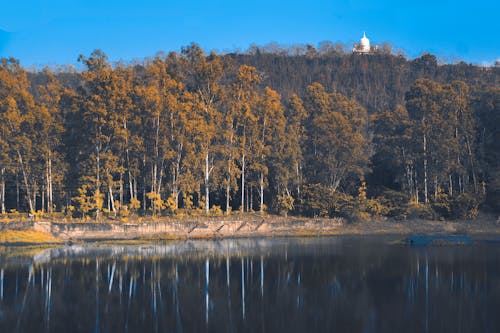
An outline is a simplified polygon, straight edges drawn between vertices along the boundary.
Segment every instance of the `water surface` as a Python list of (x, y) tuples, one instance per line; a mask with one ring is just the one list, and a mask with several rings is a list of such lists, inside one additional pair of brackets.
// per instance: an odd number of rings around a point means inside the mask
[(0, 332), (315, 332), (500, 332), (500, 248), (494, 243), (477, 243), (472, 246), (410, 247), (393, 244), (392, 239), (377, 237), (334, 237), (298, 239), (247, 239), (196, 241), (144, 245), (76, 246), (24, 253), (5, 248), (0, 258)]

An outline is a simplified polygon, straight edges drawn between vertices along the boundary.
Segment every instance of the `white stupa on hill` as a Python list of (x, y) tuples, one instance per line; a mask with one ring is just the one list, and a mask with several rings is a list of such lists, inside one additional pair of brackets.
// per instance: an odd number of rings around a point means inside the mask
[(377, 48), (376, 46), (371, 46), (370, 44), (370, 40), (367, 38), (365, 33), (363, 33), (363, 37), (360, 39), (359, 43), (355, 44), (353, 49), (353, 53), (367, 54), (376, 52)]

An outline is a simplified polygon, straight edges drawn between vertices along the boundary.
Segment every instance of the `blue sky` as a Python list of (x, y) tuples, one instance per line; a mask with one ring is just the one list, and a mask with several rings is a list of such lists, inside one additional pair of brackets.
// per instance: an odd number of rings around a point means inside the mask
[(320, 0), (299, 1), (253, 0), (242, 1), (214, 0), (201, 1), (197, 0), (174, 1), (164, 0), (108, 0), (2, 0), (0, 15), (0, 57), (12, 56), (20, 60), (23, 66), (33, 66), (75, 64), (79, 54), (87, 55), (98, 47), (108, 54), (112, 61), (122, 60), (128, 61), (154, 55), (159, 51), (176, 51), (194, 41), (205, 49), (218, 51), (247, 50), (251, 44), (263, 45), (274, 42), (284, 45), (309, 43), (315, 45), (322, 41), (342, 42), (350, 46), (359, 39), (364, 30), (373, 43), (390, 42), (397, 49), (402, 49), (411, 58), (430, 51), (446, 62), (461, 60), (479, 64), (491, 63), (500, 57), (500, 1), (450, 1), (434, 0), (404, 1), (384, 0), (378, 1)]

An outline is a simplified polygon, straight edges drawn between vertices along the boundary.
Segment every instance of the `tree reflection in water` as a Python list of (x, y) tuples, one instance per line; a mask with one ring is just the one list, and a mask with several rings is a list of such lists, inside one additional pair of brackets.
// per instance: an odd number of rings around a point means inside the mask
[(402, 331), (425, 332), (462, 331), (500, 332), (500, 320), (496, 312), (500, 304), (500, 251), (496, 245), (480, 244), (469, 247), (431, 247), (413, 248), (391, 245), (387, 238), (321, 238), (317, 239), (284, 239), (203, 241), (133, 246), (83, 246), (52, 250), (32, 256), (0, 256), (0, 332), (276, 332), (333, 331), (356, 332), (398, 332)]

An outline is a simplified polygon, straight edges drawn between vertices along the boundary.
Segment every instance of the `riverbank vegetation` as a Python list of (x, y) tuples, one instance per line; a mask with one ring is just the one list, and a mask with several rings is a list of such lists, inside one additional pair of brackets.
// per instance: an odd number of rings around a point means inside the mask
[(26, 212), (36, 216), (59, 216), (95, 219), (147, 216), (216, 216), (255, 211), (297, 215), (365, 219), (375, 216), (434, 219), (473, 218), (482, 210), (498, 212), (500, 208), (500, 96), (498, 67), (483, 68), (466, 64), (438, 65), (435, 57), (428, 55), (412, 60), (385, 52), (368, 56), (342, 53), (334, 47), (318, 50), (307, 48), (294, 54), (255, 48), (244, 54), (206, 54), (195, 43), (176, 53), (162, 54), (139, 63), (109, 63), (106, 54), (98, 50), (79, 59), (84, 68), (83, 72), (43, 70), (29, 73), (14, 59), (1, 59), (0, 64), (0, 211), (6, 217)]

